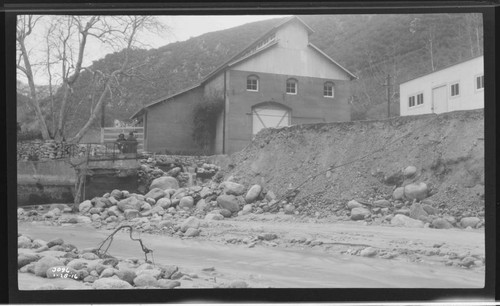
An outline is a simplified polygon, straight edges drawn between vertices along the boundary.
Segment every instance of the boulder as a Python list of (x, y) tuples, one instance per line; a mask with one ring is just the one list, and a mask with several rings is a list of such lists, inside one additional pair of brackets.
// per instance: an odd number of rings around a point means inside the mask
[(123, 195), (122, 191), (116, 189), (114, 190), (110, 193), (111, 198), (112, 197), (113, 197), (118, 200), (119, 198), (120, 200), (123, 196)]
[(239, 212), (243, 215), (251, 213), (253, 209), (253, 205), (251, 204), (245, 204), (241, 212)]
[(261, 186), (256, 184), (257, 185), (253, 185), (248, 191), (245, 196), (245, 201), (250, 204), (256, 201), (256, 200), (259, 196), (262, 190), (262, 188)]
[(237, 198), (233, 195), (220, 195), (217, 199), (217, 203), (221, 208), (229, 210), (231, 213), (238, 212), (240, 209), (239, 202)]
[(476, 217), (465, 217), (460, 220), (460, 225), (464, 228), (470, 227), (473, 228), (480, 222), (480, 219)]
[(18, 257), (18, 269), (19, 269), (33, 262), (35, 262), (39, 260), (40, 258), (40, 256), (36, 254), (31, 254), (27, 253), (29, 254), (19, 254)]
[(134, 284), (134, 280), (137, 276), (134, 270), (126, 268), (121, 268), (123, 269), (115, 270), (115, 275), (119, 277), (122, 280), (127, 282), (132, 285)]
[(110, 196), (108, 199), (109, 203), (110, 201), (111, 206), (117, 205), (118, 204), (118, 200), (114, 197)]
[(422, 204), (422, 207), (427, 214), (432, 215), (438, 215), (440, 210), (428, 204)]
[(155, 201), (159, 199), (164, 197), (166, 194), (164, 190), (165, 189), (157, 188), (152, 188), (148, 193), (143, 196), (146, 198), (151, 198), (155, 200)]
[(416, 202), (411, 205), (410, 210), (409, 217), (413, 219), (425, 221), (427, 220), (428, 214), (423, 208), (421, 204)]
[(30, 248), (31, 246), (31, 239), (25, 236), (19, 236), (18, 239), (18, 248)]
[(117, 207), (119, 206), (113, 206), (109, 208), (108, 209), (107, 211), (109, 216), (113, 216), (117, 217), (121, 215), (122, 215), (122, 211)]
[(230, 195), (234, 195), (238, 196), (239, 195), (243, 195), (245, 191), (245, 189), (244, 185), (237, 183), (229, 181), (225, 181), (220, 184), (220, 187), (224, 188), (223, 189), (225, 194)]
[(347, 203), (347, 208), (353, 210), (351, 209), (356, 208), (362, 207), (364, 206), (355, 200), (352, 200)]
[(118, 278), (110, 277), (112, 278), (102, 278), (98, 279), (93, 282), (92, 287), (95, 289), (129, 289), (133, 288), (131, 284)]
[(379, 200), (377, 200), (373, 202), (373, 206), (378, 207), (384, 208), (386, 207), (390, 207), (391, 204), (390, 201), (383, 199)]
[(451, 223), (449, 223), (446, 219), (442, 218), (437, 218), (432, 221), (432, 227), (438, 229), (448, 229), (453, 227)]
[(196, 229), (200, 227), (200, 220), (193, 216), (192, 216), (184, 220), (184, 221), (181, 225), (180, 230), (185, 233), (188, 228), (192, 228)]
[(422, 228), (424, 227), (424, 223), (422, 221), (413, 219), (404, 215), (400, 214), (396, 214), (391, 220), (391, 224), (393, 225), (405, 227), (416, 228)]
[(164, 197), (164, 198), (159, 199), (156, 204), (157, 205), (163, 208), (163, 209), (167, 209), (172, 205), (172, 201), (168, 198)]
[(103, 210), (103, 208), (98, 207), (94, 207), (92, 208), (88, 211), (91, 215), (96, 214), (100, 214)]
[(219, 213), (210, 213), (206, 215), (204, 219), (208, 221), (213, 220), (223, 220), (224, 218), (224, 216)]
[(165, 214), (165, 211), (161, 206), (157, 205), (155, 206), (151, 209), (151, 214), (159, 214), (157, 215), (161, 216)]
[(429, 193), (428, 186), (423, 182), (419, 182), (421, 183), (413, 183), (409, 184), (404, 187), (404, 194), (406, 198), (411, 200), (415, 199), (418, 201), (420, 201), (424, 199), (428, 196), (428, 191)]
[(361, 207), (356, 207), (351, 210), (351, 216), (350, 216), (352, 220), (363, 220), (371, 214), (369, 210), (365, 208)]
[(393, 199), (396, 200), (402, 200), (404, 197), (404, 187), (400, 187), (396, 188), (393, 192)]
[(186, 209), (184, 210), (189, 210), (193, 208), (194, 206), (194, 201), (193, 197), (189, 196), (185, 196), (181, 198), (179, 204), (178, 203), (179, 208)]
[(111, 277), (116, 274), (115, 273), (116, 269), (109, 267), (111, 268), (105, 268), (100, 274), (100, 278), (109, 277)]
[(158, 280), (158, 287), (159, 287), (163, 289), (172, 289), (176, 287), (178, 287), (182, 284), (178, 281), (174, 280), (163, 279), (159, 279), (161, 280)]
[(55, 257), (51, 256), (46, 256), (37, 261), (34, 267), (35, 275), (38, 276), (42, 277), (46, 277), (47, 275), (46, 273), (49, 268), (56, 266), (64, 266), (64, 263), (59, 259)]
[(56, 245), (60, 245), (64, 244), (64, 242), (62, 238), (56, 238), (51, 240), (46, 244), (48, 248), (50, 248)]
[(187, 237), (195, 237), (199, 235), (200, 233), (200, 229), (194, 228), (189, 228), (185, 231), (184, 236)]
[(89, 211), (93, 206), (90, 200), (86, 200), (79, 204), (79, 212), (81, 213), (85, 213)]
[(149, 188), (151, 190), (155, 188), (159, 188), (163, 190), (170, 189), (179, 189), (179, 185), (178, 181), (174, 177), (168, 176), (163, 176), (153, 180)]
[[(150, 203), (146, 202), (142, 202), (141, 208), (139, 209), (144, 210), (150, 210), (152, 209), (152, 205)], [(154, 203), (153, 204), (154, 206)]]
[(134, 285), (138, 287), (158, 287), (158, 280), (151, 275), (147, 274), (140, 274), (142, 275), (138, 275), (133, 281)]
[(107, 198), (102, 198), (97, 197), (94, 201), (94, 207), (97, 208), (105, 208), (110, 206), (111, 205), (107, 204), (109, 202)]
[(283, 209), (284, 209), (285, 214), (294, 214), (295, 210), (295, 206), (291, 204), (286, 204)]
[(403, 171), (403, 175), (406, 177), (410, 177), (414, 176), (417, 172), (417, 168), (414, 166), (410, 166), (406, 167)]
[(89, 261), (84, 259), (73, 259), (69, 263), (68, 262), (66, 266), (73, 269), (78, 270), (86, 269), (89, 264)]
[(118, 202), (117, 207), (123, 212), (128, 209), (133, 209), (139, 211), (140, 211), (142, 204), (145, 203), (139, 200), (135, 197), (129, 197)]
[(360, 255), (364, 257), (372, 257), (376, 255), (377, 254), (377, 250), (375, 248), (371, 247), (364, 248), (366, 249), (361, 250)]
[(219, 212), (224, 218), (230, 218), (232, 215), (231, 211), (230, 211), (227, 209), (220, 209)]
[(196, 204), (196, 209), (199, 210), (203, 211), (208, 208), (208, 203), (203, 199), (199, 200)]

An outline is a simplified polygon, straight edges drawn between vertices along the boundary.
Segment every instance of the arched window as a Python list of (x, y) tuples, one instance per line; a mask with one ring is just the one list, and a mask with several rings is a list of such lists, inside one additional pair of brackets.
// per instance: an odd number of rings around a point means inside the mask
[(295, 79), (288, 79), (286, 82), (286, 93), (289, 94), (297, 94), (298, 90), (298, 81)]
[(254, 75), (251, 75), (247, 77), (247, 91), (258, 91), (259, 87), (259, 79), (258, 77)]
[(334, 96), (334, 83), (332, 82), (325, 82), (324, 84), (324, 88), (323, 93), (324, 97), (333, 98)]

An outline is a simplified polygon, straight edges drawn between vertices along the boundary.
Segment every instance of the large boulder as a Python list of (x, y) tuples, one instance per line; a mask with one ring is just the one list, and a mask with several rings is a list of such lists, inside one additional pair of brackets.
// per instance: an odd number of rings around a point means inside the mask
[(220, 187), (222, 187), (224, 191), (227, 195), (234, 195), (238, 196), (239, 195), (243, 195), (245, 191), (245, 189), (244, 185), (237, 183), (229, 181), (225, 181), (220, 184)]
[(233, 213), (239, 211), (240, 209), (238, 198), (233, 195), (220, 195), (217, 199), (217, 203), (221, 208), (226, 209)]
[(108, 209), (107, 211), (109, 216), (114, 216), (118, 217), (118, 216), (122, 215), (122, 211), (117, 207), (119, 206), (113, 206), (109, 208)]
[(135, 283), (133, 282), (137, 275), (136, 274), (134, 271), (134, 270), (127, 268), (122, 268), (120, 269), (115, 271), (115, 275), (119, 277), (122, 280), (127, 282), (131, 285)]
[(93, 206), (90, 200), (86, 200), (79, 204), (79, 212), (81, 213), (85, 213), (89, 211)]
[(179, 208), (181, 208), (187, 210), (192, 209), (194, 205), (194, 201), (193, 197), (189, 196), (185, 196), (181, 198), (179, 204), (178, 203)]
[(416, 228), (422, 228), (424, 227), (424, 223), (422, 221), (413, 219), (404, 215), (400, 214), (396, 214), (391, 220), (391, 224), (393, 225), (405, 227)]
[(35, 273), (33, 273), (37, 276), (43, 277), (47, 277), (46, 271), (50, 268), (56, 266), (64, 266), (64, 263), (59, 259), (55, 257), (51, 256), (45, 256), (36, 262), (34, 269)]
[(156, 278), (149, 274), (144, 273), (139, 275), (133, 280), (135, 286), (140, 287), (158, 287), (158, 282)]
[(38, 260), (39, 260), (40, 256), (36, 254), (31, 254), (27, 253), (29, 254), (19, 254), (18, 257), (18, 269), (19, 269), (29, 264)]
[(172, 205), (172, 201), (168, 198), (165, 197), (160, 199), (156, 202), (156, 206), (157, 205), (163, 208), (163, 209), (167, 209)]
[(196, 204), (196, 209), (199, 210), (203, 211), (204, 210), (208, 208), (209, 206), (209, 205), (204, 199), (200, 199)]
[(362, 207), (364, 206), (355, 200), (352, 200), (347, 203), (347, 208), (350, 209), (361, 207)]
[(139, 200), (135, 197), (130, 197), (119, 201), (117, 205), (119, 209), (123, 212), (128, 209), (133, 209), (139, 211), (140, 211), (141, 207), (143, 204), (143, 202)]
[(403, 171), (403, 175), (406, 177), (410, 177), (414, 176), (417, 172), (417, 168), (414, 166), (410, 166), (406, 167)]
[(373, 206), (378, 207), (383, 207), (381, 208), (390, 207), (391, 204), (390, 201), (383, 199), (379, 200), (377, 200), (373, 202)]
[(190, 228), (189, 228), (185, 231), (184, 236), (187, 237), (195, 237), (199, 235), (200, 233), (200, 229)]
[(246, 203), (252, 204), (259, 196), (262, 190), (262, 188), (261, 186), (256, 184), (251, 187), (246, 194), (245, 199)]
[(428, 196), (428, 191), (429, 193), (428, 186), (423, 182), (419, 182), (421, 183), (413, 183), (409, 184), (404, 187), (404, 196), (408, 199), (412, 200), (415, 199), (418, 201), (420, 201), (424, 199)]
[(93, 282), (92, 287), (95, 289), (129, 289), (133, 288), (132, 285), (125, 281), (120, 279), (116, 276), (116, 278), (114, 277), (97, 279), (97, 280)]
[(31, 239), (25, 236), (19, 236), (18, 239), (18, 248), (30, 248), (31, 246)]
[(480, 219), (476, 217), (465, 217), (460, 220), (460, 225), (464, 228), (470, 227), (474, 228), (480, 221)]
[(158, 282), (158, 286), (163, 289), (172, 289), (176, 287), (178, 287), (182, 284), (180, 282), (176, 280), (160, 279)]
[(143, 196), (146, 198), (151, 198), (155, 200), (155, 201), (159, 199), (164, 197), (166, 194), (164, 190), (159, 188), (152, 188), (148, 193)]
[(163, 190), (170, 189), (179, 189), (179, 185), (178, 181), (174, 177), (168, 176), (163, 176), (153, 180), (149, 188), (151, 190), (155, 188), (158, 188)]
[(419, 203), (413, 203), (410, 208), (409, 217), (415, 219), (425, 221), (427, 220), (428, 214), (423, 208), (421, 204)]
[(130, 220), (139, 217), (139, 211), (135, 209), (127, 209), (124, 211), (124, 215), (126, 219), (126, 220)]
[(184, 221), (181, 225), (180, 230), (185, 233), (188, 228), (192, 228), (196, 229), (200, 227), (200, 220), (193, 216), (191, 216), (185, 220)]
[(448, 229), (453, 227), (452, 224), (445, 219), (443, 218), (437, 218), (432, 221), (432, 227), (438, 229)]
[(393, 199), (396, 200), (403, 200), (404, 196), (404, 187), (397, 187), (393, 192)]
[(371, 214), (369, 210), (365, 208), (361, 207), (356, 207), (351, 210), (351, 219), (354, 220), (363, 220)]

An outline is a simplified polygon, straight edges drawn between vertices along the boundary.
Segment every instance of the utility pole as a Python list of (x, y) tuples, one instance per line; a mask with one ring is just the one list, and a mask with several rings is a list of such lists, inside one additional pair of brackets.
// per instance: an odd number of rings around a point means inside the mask
[(101, 128), (104, 128), (105, 126), (105, 104), (107, 103), (103, 102), (101, 106)]
[(389, 73), (387, 76), (386, 84), (387, 88), (387, 102), (388, 118), (390, 118), (390, 104), (391, 98), (390, 100), (391, 94), (390, 90), (391, 86), (390, 81), (391, 77)]

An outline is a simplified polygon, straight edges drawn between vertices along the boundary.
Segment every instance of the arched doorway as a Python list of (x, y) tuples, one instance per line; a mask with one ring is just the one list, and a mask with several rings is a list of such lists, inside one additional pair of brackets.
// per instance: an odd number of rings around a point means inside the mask
[(252, 107), (252, 135), (256, 135), (260, 130), (264, 128), (289, 126), (291, 122), (291, 109), (285, 106), (278, 103), (272, 102), (265, 102), (256, 105)]

